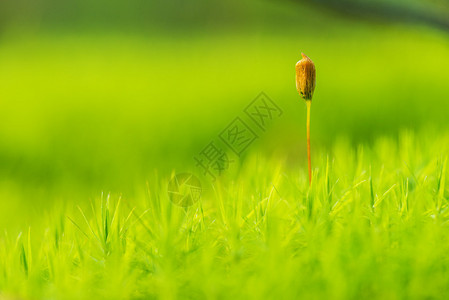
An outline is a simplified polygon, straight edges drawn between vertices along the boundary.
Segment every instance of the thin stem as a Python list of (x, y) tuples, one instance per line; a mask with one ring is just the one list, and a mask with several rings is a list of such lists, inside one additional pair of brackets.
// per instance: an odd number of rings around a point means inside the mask
[(310, 138), (310, 114), (311, 102), (309, 99), (307, 102), (306, 100), (307, 108), (307, 146), (308, 164), (309, 183), (309, 185), (311, 185), (312, 179), (311, 161)]

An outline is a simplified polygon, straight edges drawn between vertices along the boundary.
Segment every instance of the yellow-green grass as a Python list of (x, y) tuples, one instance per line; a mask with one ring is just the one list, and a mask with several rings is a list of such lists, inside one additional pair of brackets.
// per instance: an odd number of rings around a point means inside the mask
[(396, 138), (379, 138), (371, 144), (361, 144), (355, 147), (343, 139), (336, 142), (329, 150), (316, 153), (313, 184), (309, 190), (306, 168), (274, 158), (251, 155), (233, 171), (226, 173), (215, 182), (204, 181), (202, 199), (187, 209), (173, 205), (167, 195), (167, 184), (169, 177), (153, 174), (144, 194), (133, 197), (100, 195), (89, 204), (68, 203), (64, 208), (53, 208), (33, 226), (24, 229), (19, 236), (6, 232), (0, 236), (0, 289), (4, 295), (34, 299), (38, 298), (77, 299), (97, 298), (114, 299), (218, 299), (264, 299), (268, 298), (347, 299), (373, 298), (386, 299), (444, 299), (448, 293), (449, 269), (447, 158), (449, 147), (449, 135), (403, 132)]
[[(40, 31), (35, 34), (3, 35), (0, 44), (0, 222), (0, 298), (46, 299), (127, 298), (290, 298), (444, 298), (448, 291), (447, 176), (449, 89), (448, 41), (444, 33), (423, 28), (382, 25), (342, 19), (335, 15), (285, 8), (272, 14), (287, 14), (282, 23), (260, 21), (264, 26), (233, 31), (119, 33), (110, 31)], [(245, 152), (215, 183), (202, 175), (193, 158), (263, 90), (285, 112)], [(294, 65), (302, 50), (311, 56), (317, 67), (317, 87), (314, 97), (312, 134), (314, 180), (310, 191), (307, 182), (305, 132), (305, 105), (295, 92)], [(170, 204), (166, 185), (173, 172), (193, 172), (203, 180), (202, 199), (186, 210)]]

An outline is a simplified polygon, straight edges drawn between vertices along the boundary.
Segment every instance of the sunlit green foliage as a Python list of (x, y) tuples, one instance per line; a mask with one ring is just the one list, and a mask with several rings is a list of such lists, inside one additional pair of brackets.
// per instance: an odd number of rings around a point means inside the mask
[[(299, 3), (256, 0), (208, 3), (177, 1), (34, 1), (1, 1), (0, 7), (0, 299), (268, 299), (410, 299), (445, 299), (449, 293), (448, 172), (449, 51), (447, 33), (418, 25), (383, 22), (362, 16), (347, 18), (331, 9)], [(232, 156), (233, 164), (215, 183), (196, 167), (193, 157), (211, 141), (263, 90), (283, 111), (282, 117), (276, 119), (240, 157)], [(305, 107), (295, 88), (295, 65), (303, 51), (317, 64), (317, 83), (312, 111), (312, 160), (314, 179), (310, 189), (306, 178)], [(170, 203), (167, 186), (170, 177), (177, 172), (192, 172), (202, 179), (202, 199), (186, 209)], [(434, 3), (429, 8), (446, 21), (444, 3)], [(408, 5), (412, 11), (421, 9), (402, 0), (398, 5)]]
[(186, 209), (172, 204), (167, 195), (167, 179), (155, 177), (148, 182), (147, 194), (134, 198), (104, 195), (88, 204), (52, 212), (41, 230), (28, 229), (17, 236), (2, 234), (0, 250), (0, 289), (7, 295), (17, 295), (25, 297), (79, 299), (102, 297), (107, 299), (174, 298), (202, 299), (219, 298), (255, 299), (276, 298), (315, 298), (334, 299), (387, 298), (391, 299), (418, 298), (442, 299), (447, 295), (449, 284), (449, 251), (448, 230), (449, 210), (447, 180), (447, 155), (449, 148), (449, 135), (441, 136), (403, 132), (398, 139), (380, 138), (370, 145), (352, 146), (344, 140), (339, 140), (328, 153), (323, 152), (316, 155), (313, 184), (309, 190), (305, 170), (280, 161), (253, 155), (247, 158), (235, 175), (225, 174), (206, 188), (200, 201)]

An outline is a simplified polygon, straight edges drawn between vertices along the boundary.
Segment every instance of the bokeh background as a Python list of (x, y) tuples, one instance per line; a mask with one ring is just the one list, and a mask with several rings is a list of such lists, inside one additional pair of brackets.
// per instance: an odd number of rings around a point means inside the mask
[(303, 51), (315, 62), (317, 69), (317, 85), (312, 108), (312, 138), (315, 151), (327, 152), (338, 138), (353, 143), (369, 143), (379, 136), (394, 136), (402, 129), (444, 131), (448, 129), (449, 95), (449, 0), (379, 0), (373, 1), (347, 0), (270, 1), (266, 0), (194, 1), (28, 0), (0, 1), (0, 227), (12, 230), (33, 224), (53, 205), (73, 205), (95, 199), (103, 192), (119, 194), (129, 199), (143, 195), (146, 182), (154, 177), (195, 168), (194, 156), (206, 145), (261, 92), (265, 92), (285, 112), (237, 161), (244, 164), (246, 154), (254, 152), (290, 161), (292, 167), (303, 167), (305, 163), (305, 105), (296, 93), (294, 67)]

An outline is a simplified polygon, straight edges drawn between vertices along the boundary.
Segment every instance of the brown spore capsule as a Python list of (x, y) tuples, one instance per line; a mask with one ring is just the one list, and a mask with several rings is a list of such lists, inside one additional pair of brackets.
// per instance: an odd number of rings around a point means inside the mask
[(315, 89), (316, 81), (316, 71), (315, 66), (312, 60), (303, 53), (301, 53), (302, 59), (296, 63), (296, 86), (297, 90), (300, 95), (304, 100), (308, 101), (312, 100), (312, 97)]

